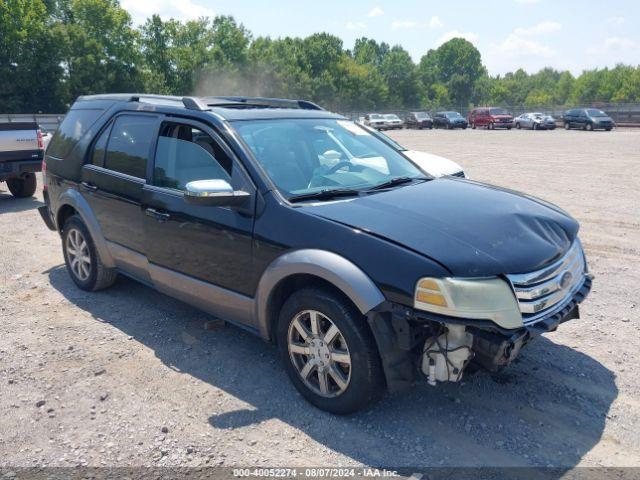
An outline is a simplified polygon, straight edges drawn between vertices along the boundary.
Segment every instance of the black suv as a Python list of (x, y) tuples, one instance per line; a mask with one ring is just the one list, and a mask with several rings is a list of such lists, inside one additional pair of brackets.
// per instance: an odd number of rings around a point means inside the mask
[(578, 128), (591, 131), (591, 130), (602, 129), (607, 131), (611, 131), (615, 124), (612, 118), (602, 111), (594, 108), (583, 108), (581, 109), (574, 109), (566, 111), (563, 118), (564, 126), (566, 130), (573, 128)]
[(446, 112), (437, 112), (433, 118), (433, 124), (435, 128), (444, 128), (451, 129), (460, 128), (465, 129), (468, 127), (468, 123), (465, 119), (461, 114), (457, 112), (448, 111)]
[(56, 133), (46, 153), (46, 204), (40, 211), (47, 225), (60, 233), (67, 270), (79, 288), (92, 291), (111, 286), (119, 272), (277, 343), (286, 370), (296, 388), (315, 406), (336, 413), (352, 412), (369, 404), (386, 390), (406, 386), (421, 376), (431, 383), (459, 380), (469, 363), (495, 371), (509, 364), (532, 338), (578, 316), (578, 306), (590, 289), (591, 281), (577, 234), (579, 224), (560, 209), (545, 202), (491, 186), (452, 177), (433, 179), (393, 148), (350, 121), (306, 101), (237, 97), (180, 98), (143, 95), (103, 95), (78, 98)]
[(405, 128), (414, 128), (421, 129), (426, 128), (433, 129), (433, 121), (429, 114), (425, 112), (410, 112), (406, 115), (405, 122)]

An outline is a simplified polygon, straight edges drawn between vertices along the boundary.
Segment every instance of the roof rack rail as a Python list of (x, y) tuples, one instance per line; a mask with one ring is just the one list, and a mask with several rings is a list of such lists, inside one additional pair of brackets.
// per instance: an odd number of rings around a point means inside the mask
[(324, 110), (322, 107), (312, 102), (305, 100), (286, 99), (262, 97), (228, 96), (212, 96), (201, 98), (210, 106), (221, 106), (226, 105), (230, 106), (234, 105), (243, 106), (241, 105), (251, 106), (277, 108), (290, 108), (308, 110)]
[(83, 96), (78, 98), (79, 101), (102, 100), (107, 100), (133, 102), (163, 104), (174, 104), (181, 105), (190, 110), (204, 111), (210, 109), (207, 104), (203, 102), (200, 98), (188, 96), (183, 97), (179, 96), (160, 95), (152, 94), (100, 94)]

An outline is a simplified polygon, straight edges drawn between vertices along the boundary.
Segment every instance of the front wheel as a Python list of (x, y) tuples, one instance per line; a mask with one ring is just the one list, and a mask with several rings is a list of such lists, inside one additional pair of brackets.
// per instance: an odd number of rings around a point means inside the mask
[(516, 123), (516, 125), (515, 123), (516, 129), (520, 130), (521, 128), (521, 127), (520, 123)]
[(492, 122), (488, 124), (488, 129), (493, 130), (495, 129), (495, 126), (493, 122)]
[(14, 197), (21, 198), (25, 198), (33, 196), (36, 190), (37, 185), (35, 173), (28, 173), (20, 178), (11, 178), (6, 180), (7, 186), (9, 190)]
[(286, 371), (297, 390), (311, 403), (318, 408), (336, 414), (348, 414), (366, 407), (381, 397), (385, 388), (384, 377), (379, 354), (365, 318), (347, 301), (327, 290), (316, 288), (306, 288), (296, 292), (289, 297), (280, 311), (277, 329), (277, 343)]
[(472, 124), (472, 129), (476, 129), (476, 125), (474, 121)]
[(568, 123), (564, 123), (564, 129), (566, 130), (570, 130), (570, 124)]
[(589, 131), (593, 131), (594, 127), (593, 129), (593, 124), (589, 123), (587, 123), (585, 127), (586, 130)]

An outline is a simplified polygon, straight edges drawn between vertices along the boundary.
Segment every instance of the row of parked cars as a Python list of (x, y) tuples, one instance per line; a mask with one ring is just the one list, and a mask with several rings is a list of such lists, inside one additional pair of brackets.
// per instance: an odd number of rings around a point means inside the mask
[[(366, 114), (361, 120), (365, 125), (380, 130), (386, 130), (407, 128), (424, 129), (440, 128), (453, 129), (479, 128), (496, 129), (500, 128), (513, 129), (554, 130), (558, 121), (553, 117), (540, 112), (531, 112), (515, 117), (504, 108), (492, 107), (481, 107), (470, 110), (466, 119), (459, 112), (449, 111), (436, 112), (433, 116), (426, 112), (408, 112), (403, 122), (397, 114), (382, 114), (374, 113)], [(586, 130), (592, 130), (601, 129), (609, 131), (615, 126), (615, 122), (605, 113), (599, 109), (589, 108), (572, 109), (565, 112), (561, 121), (565, 129), (579, 128)]]

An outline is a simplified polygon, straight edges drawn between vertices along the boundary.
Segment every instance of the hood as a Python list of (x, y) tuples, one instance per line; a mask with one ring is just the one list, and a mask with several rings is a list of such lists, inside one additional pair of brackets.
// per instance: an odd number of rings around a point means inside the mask
[(309, 205), (303, 208), (305, 212), (359, 229), (405, 247), (440, 263), (457, 276), (482, 276), (535, 271), (565, 254), (577, 236), (579, 224), (560, 209), (545, 202), (510, 191), (474, 182), (446, 177), (351, 199)]
[(457, 163), (443, 157), (420, 151), (407, 150), (402, 152), (406, 156), (415, 163), (423, 170), (433, 176), (438, 177), (445, 175), (451, 175), (463, 171), (463, 168)]

